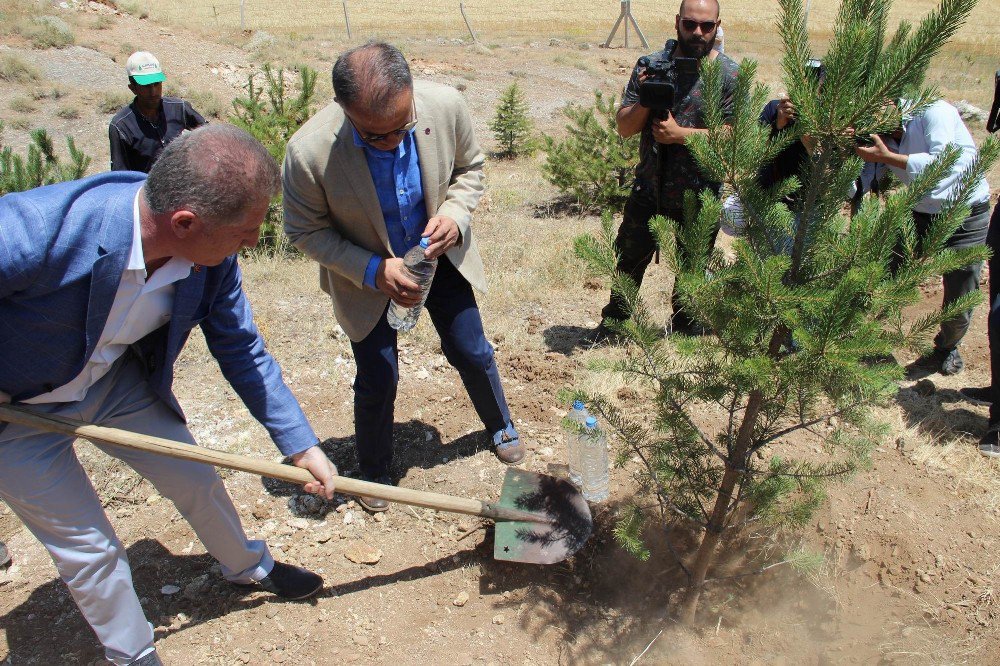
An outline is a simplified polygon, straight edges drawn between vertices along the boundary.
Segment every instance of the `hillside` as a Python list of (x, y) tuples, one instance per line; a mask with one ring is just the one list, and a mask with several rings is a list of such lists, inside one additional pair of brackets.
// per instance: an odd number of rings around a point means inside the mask
[[(597, 533), (584, 550), (568, 562), (543, 568), (494, 562), (490, 530), (472, 519), (399, 506), (371, 517), (346, 496), (331, 504), (302, 497), (290, 487), (235, 473), (224, 476), (249, 532), (267, 539), (276, 556), (323, 573), (328, 590), (311, 603), (277, 603), (265, 594), (245, 594), (226, 585), (186, 523), (146, 482), (84, 442), (77, 446), (129, 555), (139, 593), (167, 664), (371, 663), (382, 664), (629, 664), (649, 646), (639, 663), (684, 664), (996, 663), (1000, 650), (1000, 466), (979, 456), (974, 444), (986, 426), (986, 409), (960, 401), (957, 388), (989, 383), (985, 312), (980, 307), (963, 349), (967, 371), (955, 377), (933, 376), (933, 391), (904, 382), (896, 402), (882, 413), (895, 432), (875, 453), (873, 468), (830, 488), (831, 499), (800, 537), (753, 534), (746, 552), (729, 554), (721, 577), (780, 560), (781, 550), (795, 546), (824, 556), (823, 567), (806, 575), (781, 565), (759, 575), (720, 581), (707, 592), (698, 628), (685, 629), (667, 619), (667, 604), (681, 578), (658, 534), (648, 534), (654, 557), (643, 564), (617, 548), (610, 535), (616, 508), (634, 488), (631, 468), (613, 470), (613, 499), (596, 510)], [(157, 54), (168, 76), (168, 91), (182, 95), (203, 112), (224, 117), (248, 75), (262, 62), (307, 63), (320, 70), (320, 100), (331, 99), (327, 73), (334, 57), (348, 42), (341, 34), (253, 32), (165, 23), (112, 9), (109, 2), (43, 4), (72, 33), (73, 43), (57, 48), (20, 30), (37, 10), (36, 3), (0, 0), (0, 64), (24, 74), (4, 76), (0, 92), (5, 144), (21, 149), (35, 126), (74, 136), (100, 172), (107, 163), (107, 121), (128, 99), (123, 62), (139, 47)], [(571, 252), (571, 237), (599, 227), (598, 219), (553, 213), (556, 193), (541, 177), (541, 157), (488, 164), (489, 189), (475, 222), (492, 287), (480, 302), (514, 416), (530, 447), (524, 468), (558, 473), (565, 456), (557, 390), (574, 386), (620, 388), (589, 372), (586, 364), (611, 352), (577, 347), (578, 336), (595, 325), (608, 292), (587, 278)], [(490, 49), (476, 48), (456, 36), (396, 36), (416, 75), (452, 85), (465, 92), (483, 144), (492, 145), (486, 125), (502, 89), (517, 77), (541, 131), (561, 133), (566, 102), (590, 103), (594, 89), (617, 94), (640, 51), (596, 48), (606, 34), (501, 39)], [(354, 472), (351, 349), (317, 283), (315, 265), (302, 260), (258, 258), (244, 260), (246, 287), (262, 332), (331, 456), (345, 474)], [(492, 454), (455, 371), (444, 361), (432, 328), (425, 322), (401, 341), (401, 379), (396, 411), (397, 464), (402, 486), (494, 500), (505, 471)], [(41, 546), (0, 503), (0, 539), (9, 545), (15, 565), (0, 573), (0, 664), (103, 664), (102, 654)], [(177, 370), (176, 392), (202, 445), (277, 460), (277, 451), (225, 383), (200, 338), (188, 344)], [(947, 98), (988, 107), (995, 49), (965, 44), (949, 50), (933, 72)], [(777, 53), (746, 49), (727, 28), (727, 52), (760, 58), (764, 78), (777, 88)], [(643, 287), (652, 302), (665, 309), (671, 278), (663, 266), (653, 266)], [(941, 290), (930, 285), (918, 315), (939, 303)]]

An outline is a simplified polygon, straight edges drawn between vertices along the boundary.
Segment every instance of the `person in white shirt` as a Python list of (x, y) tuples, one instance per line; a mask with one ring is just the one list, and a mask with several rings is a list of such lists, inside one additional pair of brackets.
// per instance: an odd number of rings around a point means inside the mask
[[(903, 184), (912, 183), (950, 144), (958, 147), (961, 152), (950, 173), (913, 207), (913, 211), (918, 237), (922, 237), (944, 205), (956, 191), (963, 173), (976, 159), (977, 151), (974, 141), (955, 107), (940, 99), (911, 117), (904, 116), (901, 128), (892, 135), (872, 135), (873, 146), (857, 146), (856, 152), (866, 162), (886, 165)], [(972, 309), (942, 323), (934, 342), (934, 348), (911, 365), (910, 371), (951, 375), (961, 372), (964, 366), (958, 347), (971, 322)], [(971, 213), (946, 243), (948, 248), (966, 248), (985, 244), (989, 218), (989, 186), (982, 177), (976, 184), (971, 199)], [(944, 294), (943, 307), (962, 297), (978, 289), (982, 265), (981, 261), (943, 275)]]
[[(304, 488), (332, 499), (336, 472), (254, 324), (237, 260), (238, 250), (256, 245), (265, 213), (279, 185), (279, 167), (263, 146), (247, 133), (229, 125), (209, 125), (178, 137), (165, 148), (149, 175), (121, 170), (0, 197), (0, 399), (49, 416), (63, 416), (195, 445), (172, 387), (175, 363), (192, 330), (198, 326), (224, 377), (281, 451), (316, 478)], [(40, 431), (30, 426), (0, 422), (0, 497), (48, 551), (59, 574), (105, 650), (107, 660), (119, 666), (161, 664), (154, 647), (154, 633), (133, 586), (127, 555), (73, 449), (75, 437)], [(323, 588), (322, 577), (312, 571), (274, 560), (264, 540), (250, 539), (218, 473), (209, 465), (157, 456), (148, 452), (97, 444), (100, 449), (130, 465), (184, 516), (228, 581), (294, 599), (310, 598)], [(11, 653), (14, 661), (26, 661), (30, 655)]]

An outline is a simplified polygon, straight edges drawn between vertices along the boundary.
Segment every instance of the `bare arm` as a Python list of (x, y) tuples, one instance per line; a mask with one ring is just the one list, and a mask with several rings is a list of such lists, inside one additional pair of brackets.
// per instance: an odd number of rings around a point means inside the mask
[(650, 117), (650, 109), (642, 107), (638, 102), (630, 106), (620, 108), (616, 116), (616, 122), (618, 134), (623, 138), (628, 138), (640, 132), (648, 122)]

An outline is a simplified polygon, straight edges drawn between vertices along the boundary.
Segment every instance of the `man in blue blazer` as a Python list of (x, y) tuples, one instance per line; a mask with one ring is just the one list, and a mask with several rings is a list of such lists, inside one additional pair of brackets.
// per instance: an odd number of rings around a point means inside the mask
[[(220, 125), (201, 128), (176, 139), (166, 148), (150, 173), (114, 172), (0, 198), (0, 400), (27, 405), (40, 413), (65, 416), (195, 444), (172, 390), (173, 366), (192, 328), (199, 326), (225, 377), (285, 455), (317, 477), (306, 489), (332, 498), (335, 468), (317, 446), (318, 441), (254, 324), (234, 253), (255, 244), (269, 201), (279, 186), (278, 166), (258, 142), (237, 128)], [(47, 549), (80, 608), (114, 664), (158, 664), (152, 633), (134, 590), (125, 552), (72, 448), (72, 438), (0, 422), (0, 495)], [(213, 467), (135, 451), (102, 446), (108, 454), (127, 462), (177, 506), (231, 582), (256, 586), (289, 599), (311, 597), (323, 587), (319, 575), (272, 560), (265, 542), (248, 540), (232, 502)]]

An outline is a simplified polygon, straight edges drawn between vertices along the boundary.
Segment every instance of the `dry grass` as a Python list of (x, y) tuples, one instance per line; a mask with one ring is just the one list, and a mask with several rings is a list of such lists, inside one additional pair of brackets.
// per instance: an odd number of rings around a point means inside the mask
[[(516, 0), (467, 0), (464, 4), (469, 19), (482, 40), (488, 42), (515, 36), (573, 37), (596, 41), (605, 39), (619, 13), (619, 3), (613, 0), (569, 0), (565, 2), (522, 3)], [(457, 3), (450, 0), (404, 0), (390, 4), (373, 0), (350, 0), (348, 6), (353, 36), (423, 34), (450, 37), (467, 35)], [(270, 3), (263, 0), (245, 0), (244, 22), (247, 28), (286, 29), (299, 31), (346, 32), (343, 11), (340, 4), (326, 0), (306, 0), (295, 3)], [(190, 25), (231, 28), (240, 26), (239, 0), (219, 0), (210, 4), (188, 0), (170, 3), (157, 3), (151, 8), (152, 18)], [(735, 28), (732, 36), (734, 43), (772, 24), (778, 10), (777, 2), (760, 3), (749, 0), (723, 1), (722, 19)], [(649, 39), (659, 41), (658, 35), (672, 25), (676, 7), (651, 0), (632, 0), (633, 14)], [(998, 0), (982, 0), (973, 13), (971, 24), (978, 28), (959, 35), (959, 41), (996, 43), (1000, 25)], [(911, 20), (924, 14), (938, 4), (933, 0), (905, 0), (896, 3), (891, 15), (894, 25), (901, 19)], [(810, 25), (819, 30), (831, 28), (836, 15), (836, 4), (832, 2), (813, 2), (810, 11)], [(740, 26), (754, 27), (753, 31), (741, 31)]]
[(26, 83), (39, 80), (41, 75), (37, 68), (15, 55), (9, 54), (0, 54), (0, 80), (10, 83)]

